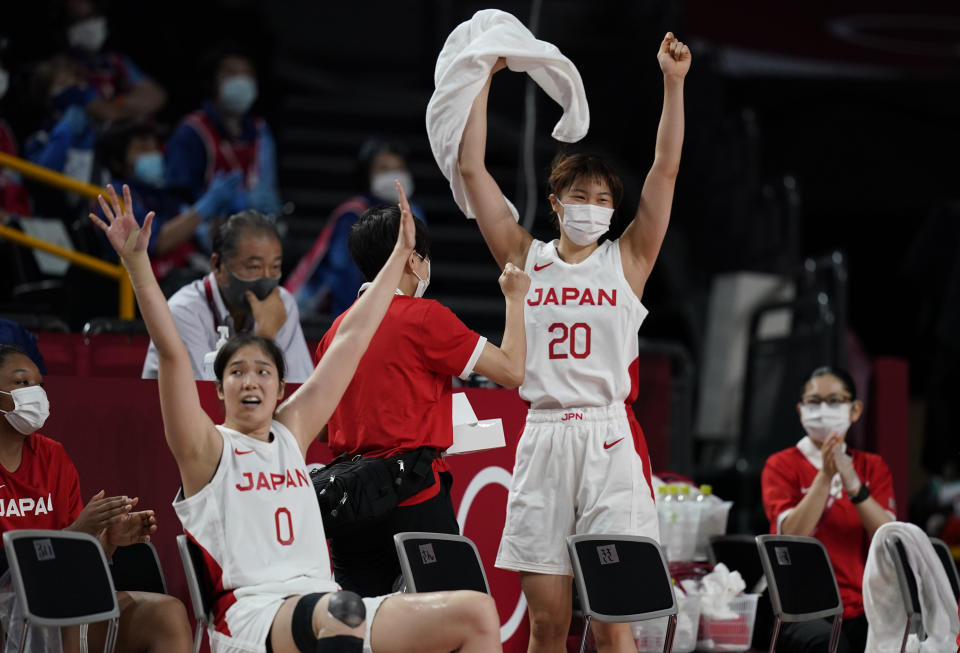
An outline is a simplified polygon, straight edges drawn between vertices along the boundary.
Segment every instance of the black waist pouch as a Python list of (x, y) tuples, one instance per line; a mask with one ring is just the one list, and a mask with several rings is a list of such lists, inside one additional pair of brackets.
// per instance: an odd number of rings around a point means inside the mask
[(321, 511), (326, 537), (331, 538), (349, 534), (382, 520), (404, 500), (433, 485), (432, 461), (440, 454), (436, 449), (424, 447), (389, 458), (355, 456), (351, 458), (343, 456), (337, 458), (326, 467), (310, 472)]

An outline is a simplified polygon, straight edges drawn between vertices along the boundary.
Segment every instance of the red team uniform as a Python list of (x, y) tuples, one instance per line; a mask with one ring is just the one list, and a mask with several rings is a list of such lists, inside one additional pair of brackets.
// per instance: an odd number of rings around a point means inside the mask
[[(855, 506), (846, 495), (840, 483), (834, 482), (821, 518), (812, 536), (820, 540), (826, 548), (833, 566), (844, 607), (843, 619), (848, 620), (863, 614), (862, 579), (870, 543)], [(763, 502), (770, 524), (770, 533), (779, 533), (781, 523), (810, 489), (819, 470), (818, 447), (806, 436), (795, 446), (781, 451), (769, 457), (762, 474)], [(896, 512), (892, 476), (885, 462), (878, 455), (849, 448), (845, 450), (852, 458), (853, 466), (859, 478), (870, 489), (870, 495), (896, 519)]]
[(20, 529), (38, 529), (61, 530), (74, 522), (83, 508), (77, 470), (61, 444), (38, 433), (26, 437), (22, 451), (22, 462), (16, 471), (10, 472), (0, 465), (0, 533)]
[(519, 395), (530, 404), (526, 424), (518, 445), (504, 531), (495, 565), (504, 569), (570, 576), (572, 572), (564, 537), (576, 533), (626, 533), (659, 538), (657, 515), (651, 488), (649, 457), (644, 437), (630, 407), (637, 395), (638, 329), (648, 313), (624, 277), (618, 240), (605, 241), (581, 263), (571, 264), (560, 259), (554, 243), (531, 242), (524, 269), (532, 280), (524, 308), (527, 350), (525, 380)]

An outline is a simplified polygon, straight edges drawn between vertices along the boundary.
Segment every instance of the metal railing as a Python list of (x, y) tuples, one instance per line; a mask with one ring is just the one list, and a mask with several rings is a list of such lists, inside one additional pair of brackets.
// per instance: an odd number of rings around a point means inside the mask
[[(5, 225), (0, 225), (0, 237), (24, 247), (40, 250), (62, 258), (89, 271), (116, 280), (118, 284), (118, 314), (120, 319), (129, 320), (134, 318), (134, 294), (129, 278), (123, 266), (65, 248), (59, 245), (29, 235)], [(0, 152), (0, 167), (7, 167), (38, 182), (93, 199), (106, 192), (103, 188), (80, 181), (50, 169), (36, 165), (14, 156)]]

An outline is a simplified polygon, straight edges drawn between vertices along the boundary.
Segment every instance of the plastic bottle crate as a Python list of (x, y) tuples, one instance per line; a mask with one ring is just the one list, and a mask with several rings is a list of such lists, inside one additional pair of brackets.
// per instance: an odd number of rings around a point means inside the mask
[[(676, 653), (690, 653), (696, 648), (700, 611), (700, 596), (692, 595), (678, 599), (678, 617), (672, 650)], [(656, 619), (634, 623), (632, 626), (635, 639), (640, 652), (658, 653), (663, 651), (666, 635), (668, 617), (661, 617)]]
[(744, 651), (750, 649), (759, 594), (742, 594), (731, 600), (730, 609), (738, 615), (736, 619), (715, 619), (701, 613), (697, 649), (703, 651)]

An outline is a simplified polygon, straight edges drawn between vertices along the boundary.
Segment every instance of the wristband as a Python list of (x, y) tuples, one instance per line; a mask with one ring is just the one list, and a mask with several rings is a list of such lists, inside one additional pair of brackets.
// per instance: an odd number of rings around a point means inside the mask
[(865, 483), (861, 483), (860, 489), (858, 491), (855, 495), (848, 495), (851, 502), (855, 505), (861, 503), (867, 499), (871, 495), (869, 489)]

